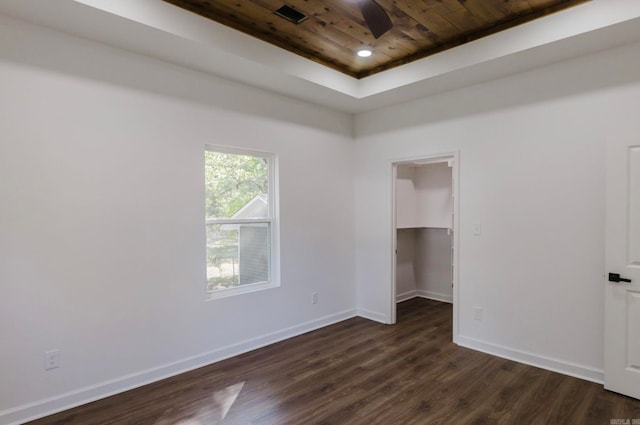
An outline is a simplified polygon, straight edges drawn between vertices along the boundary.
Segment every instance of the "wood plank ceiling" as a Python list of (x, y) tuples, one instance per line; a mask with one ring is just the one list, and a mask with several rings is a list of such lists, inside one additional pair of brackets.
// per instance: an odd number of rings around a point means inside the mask
[[(366, 25), (359, 7), (357, 0), (162, 0), (248, 34), (356, 78), (361, 78), (417, 60), (436, 53), (590, 0), (375, 0), (385, 10), (391, 19), (394, 27), (376, 40)], [(285, 4), (309, 17), (296, 25), (278, 16), (273, 12)], [(370, 58), (361, 58), (356, 55), (357, 50), (367, 47), (374, 51)]]

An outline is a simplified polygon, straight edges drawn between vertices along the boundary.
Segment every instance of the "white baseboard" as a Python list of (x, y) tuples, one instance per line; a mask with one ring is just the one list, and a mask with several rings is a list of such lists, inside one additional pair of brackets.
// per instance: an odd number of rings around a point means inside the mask
[(458, 335), (456, 339), (456, 343), (461, 346), (522, 363), (570, 376), (601, 384), (604, 382), (604, 371), (599, 369), (532, 353), (478, 340), (473, 338), (466, 337)]
[(453, 299), (452, 295), (438, 293), (424, 290), (416, 290), (417, 296), (424, 298), (442, 302), (451, 303), (449, 304), (453, 303)]
[(365, 309), (358, 309), (357, 312), (357, 316), (362, 317), (367, 319), (385, 324), (389, 323), (388, 317), (385, 315), (380, 313)]
[(357, 316), (356, 310), (347, 310), (298, 325), (195, 356), (183, 359), (178, 361), (83, 388), (56, 396), (2, 411), (0, 411), (0, 424), (15, 425), (40, 418), (145, 385), (189, 371), (244, 353), (314, 330)]
[(429, 291), (423, 290), (413, 290), (400, 294), (396, 295), (396, 302), (398, 303), (417, 297), (443, 302), (449, 303), (453, 303), (453, 299), (451, 295), (437, 293)]
[(397, 294), (396, 297), (396, 302), (399, 303), (414, 298), (418, 296), (416, 290), (410, 290), (412, 291), (405, 292), (401, 294)]

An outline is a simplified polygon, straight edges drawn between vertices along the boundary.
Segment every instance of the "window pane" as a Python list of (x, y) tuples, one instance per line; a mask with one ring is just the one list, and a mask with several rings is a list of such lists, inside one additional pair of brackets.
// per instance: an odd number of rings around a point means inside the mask
[(270, 229), (268, 223), (252, 224), (207, 224), (207, 290), (212, 291), (250, 284), (269, 281), (270, 275), (269, 265), (270, 261)]
[(238, 225), (207, 224), (206, 228), (207, 248), (207, 289), (210, 291), (238, 286)]
[(255, 283), (260, 282), (265, 282), (269, 280), (269, 263), (270, 265), (269, 252), (270, 239), (269, 225), (265, 223), (259, 224), (245, 224), (239, 225), (239, 255), (240, 259), (239, 276), (240, 285)]
[(265, 218), (269, 217), (268, 194), (268, 159), (263, 157), (248, 155), (223, 153), (221, 152), (205, 151), (205, 180), (206, 218), (236, 218), (240, 219), (259, 218)]

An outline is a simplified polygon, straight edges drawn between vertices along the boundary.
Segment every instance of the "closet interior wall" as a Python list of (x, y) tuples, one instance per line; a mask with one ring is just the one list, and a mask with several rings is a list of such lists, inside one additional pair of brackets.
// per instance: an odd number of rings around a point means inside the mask
[(446, 161), (427, 164), (402, 164), (397, 166), (396, 193), (396, 226), (397, 230), (396, 285), (397, 302), (418, 296), (448, 302), (453, 301), (452, 278), (452, 217), (453, 209), (452, 186), (452, 170)]

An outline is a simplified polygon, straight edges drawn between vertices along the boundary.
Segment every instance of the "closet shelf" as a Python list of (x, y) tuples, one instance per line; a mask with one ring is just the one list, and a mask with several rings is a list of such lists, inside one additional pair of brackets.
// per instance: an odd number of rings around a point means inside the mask
[(451, 229), (451, 227), (445, 226), (397, 226), (396, 229), (442, 229), (446, 230), (447, 229)]

